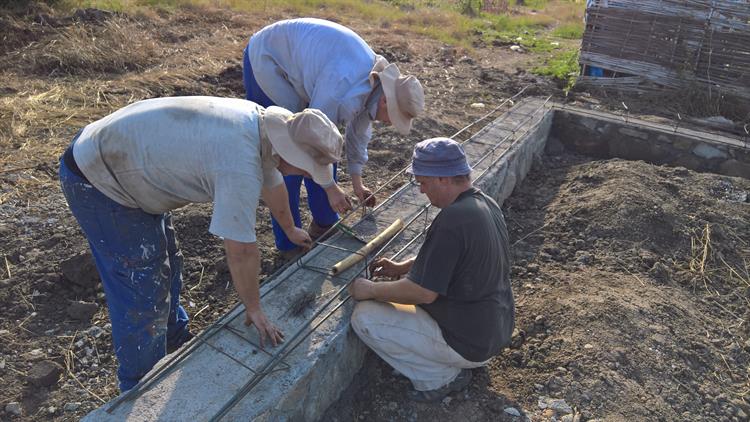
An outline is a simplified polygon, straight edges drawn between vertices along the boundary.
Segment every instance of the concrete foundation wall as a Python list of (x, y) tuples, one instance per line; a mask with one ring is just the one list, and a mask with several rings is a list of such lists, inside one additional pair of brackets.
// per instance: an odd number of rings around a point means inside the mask
[(710, 133), (702, 133), (687, 129), (676, 129), (667, 125), (634, 120), (624, 121), (619, 117), (603, 113), (580, 112), (573, 109), (565, 110), (559, 109), (555, 111), (550, 147), (559, 141), (567, 148), (584, 154), (602, 158), (621, 158), (629, 160), (640, 160), (659, 165), (679, 166), (698, 171), (750, 178), (750, 152), (747, 145), (736, 139)]

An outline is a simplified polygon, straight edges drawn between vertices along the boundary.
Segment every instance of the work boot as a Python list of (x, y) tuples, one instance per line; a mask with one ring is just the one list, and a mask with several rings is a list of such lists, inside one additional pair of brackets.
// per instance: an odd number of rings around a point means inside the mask
[(461, 371), (454, 380), (442, 387), (433, 390), (423, 391), (412, 390), (408, 392), (408, 396), (413, 400), (419, 402), (435, 402), (440, 401), (452, 392), (459, 392), (465, 389), (470, 383), (472, 376), (472, 371), (469, 369), (462, 369)]
[(332, 227), (332, 225), (326, 226), (322, 226), (318, 225), (315, 221), (311, 221), (308, 227), (307, 231), (313, 241), (320, 240), (318, 241), (323, 241), (330, 237), (335, 232), (333, 231), (329, 232), (324, 238), (321, 238), (322, 235)]

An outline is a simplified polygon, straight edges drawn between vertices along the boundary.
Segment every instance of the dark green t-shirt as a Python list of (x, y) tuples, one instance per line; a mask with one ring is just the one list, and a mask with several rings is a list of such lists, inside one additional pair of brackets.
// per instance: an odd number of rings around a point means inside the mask
[(459, 195), (455, 202), (443, 209), (435, 218), (427, 233), (426, 238), (408, 275), (408, 279), (440, 295), (432, 304), (420, 305), (438, 324), (448, 345), (466, 359), (473, 362), (485, 361), (509, 344), (514, 326), (514, 302), (509, 279), (509, 246), (507, 230), (502, 212), (497, 203), (478, 189), (472, 188)]

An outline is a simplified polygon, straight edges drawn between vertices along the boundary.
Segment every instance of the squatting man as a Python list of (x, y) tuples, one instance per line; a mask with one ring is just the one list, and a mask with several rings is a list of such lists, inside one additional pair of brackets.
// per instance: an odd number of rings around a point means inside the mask
[(183, 259), (176, 240), (170, 211), (192, 203), (213, 203), (209, 232), (222, 238), (233, 284), (245, 308), (246, 324), (257, 327), (262, 348), (267, 338), (274, 346), (283, 340), (284, 334), (266, 316), (261, 308), (258, 281), (260, 257), (255, 235), (256, 210), (261, 196), (287, 237), (295, 244), (306, 247), (312, 243), (308, 233), (295, 226), (289, 207), (283, 175), (305, 176), (324, 186), (334, 185), (332, 164), (340, 160), (344, 140), (334, 125), (321, 111), (308, 109), (294, 114), (280, 107), (264, 108), (243, 99), (203, 97), (154, 98), (134, 103), (87, 126), (79, 132), (61, 158), (60, 169), (61, 186), (70, 208), (87, 238), (105, 291), (112, 328), (112, 338), (119, 365), (117, 373), (121, 391), (129, 390), (170, 350), (175, 349), (192, 337), (187, 327), (188, 317), (180, 302)]
[(434, 138), (419, 143), (415, 146), (409, 171), (432, 204), (441, 209), (427, 231), (425, 240), (416, 257), (402, 262), (380, 259), (372, 263), (373, 275), (399, 278), (395, 281), (376, 282), (359, 277), (348, 287), (352, 297), (360, 301), (353, 311), (352, 326), (362, 340), (397, 371), (410, 379), (414, 388), (409, 395), (416, 401), (430, 402), (440, 400), (450, 393), (463, 390), (470, 382), (473, 368), (483, 366), (504, 347), (509, 345), (514, 325), (514, 301), (509, 279), (509, 247), (507, 229), (501, 209), (495, 201), (473, 186), (470, 177), (471, 170), (460, 144), (446, 138)]

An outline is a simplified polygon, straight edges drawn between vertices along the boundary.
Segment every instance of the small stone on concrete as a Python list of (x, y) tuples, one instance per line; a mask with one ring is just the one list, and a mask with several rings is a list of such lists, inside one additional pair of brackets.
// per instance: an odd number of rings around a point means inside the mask
[(12, 415), (16, 416), (20, 416), (22, 412), (22, 410), (21, 406), (19, 402), (11, 402), (7, 404), (6, 403), (5, 410), (6, 412)]

